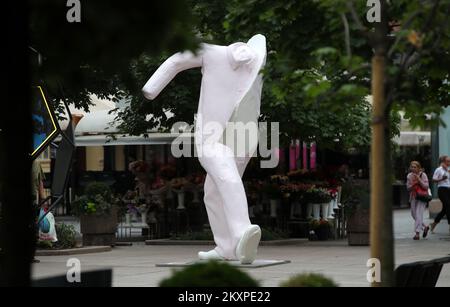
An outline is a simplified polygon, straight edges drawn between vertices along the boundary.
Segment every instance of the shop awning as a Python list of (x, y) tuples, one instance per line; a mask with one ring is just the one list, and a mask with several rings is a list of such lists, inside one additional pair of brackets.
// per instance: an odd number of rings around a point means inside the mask
[(431, 145), (431, 132), (421, 131), (402, 131), (399, 136), (395, 137), (394, 140), (395, 143), (401, 146), (412, 146)]
[(106, 146), (129, 145), (160, 145), (169, 144), (181, 134), (161, 133), (150, 133), (147, 137), (143, 136), (118, 136), (114, 139), (105, 135), (84, 135), (76, 136), (76, 146), (80, 147), (97, 146)]

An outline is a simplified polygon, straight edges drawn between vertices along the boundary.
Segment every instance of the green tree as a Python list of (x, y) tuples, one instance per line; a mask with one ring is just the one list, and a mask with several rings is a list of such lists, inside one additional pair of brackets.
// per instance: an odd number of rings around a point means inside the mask
[[(270, 84), (268, 96), (274, 94), (277, 99), (272, 100), (274, 112), (278, 112), (278, 102), (288, 96), (283, 103), (288, 110), (283, 116), (289, 117), (293, 105), (310, 101), (327, 105), (330, 111), (333, 103), (339, 102), (342, 111), (353, 112), (345, 103), (347, 99), (356, 104), (362, 101), (356, 97), (339, 97), (340, 91), (353, 94), (360, 93), (360, 97), (372, 91), (374, 103), (373, 117), (371, 121), (373, 134), (372, 143), (372, 257), (380, 258), (382, 265), (383, 285), (393, 285), (393, 254), (390, 167), (390, 138), (398, 129), (391, 117), (399, 110), (404, 110), (412, 125), (423, 126), (440, 123), (439, 116), (426, 116), (427, 113), (438, 115), (449, 102), (448, 62), (449, 38), (448, 14), (450, 5), (448, 0), (381, 2), (381, 22), (371, 24), (364, 18), (368, 9), (364, 0), (358, 2), (334, 0), (273, 3), (269, 1), (250, 1), (232, 1), (233, 6), (230, 15), (232, 19), (226, 25), (240, 25), (229, 30), (236, 33), (245, 33), (255, 31), (269, 31), (269, 41), (275, 52), (270, 61), (276, 65), (267, 75), (274, 76), (279, 85)], [(297, 69), (317, 72), (324, 77), (315, 82), (306, 81), (306, 87), (292, 85), (296, 90), (303, 89), (304, 93), (290, 91)], [(277, 74), (273, 72), (282, 69), (282, 63), (288, 63), (284, 71)], [(295, 95), (302, 95), (307, 99), (290, 99)]]
[[(193, 123), (199, 98), (201, 74), (199, 68), (180, 73), (155, 100), (150, 102), (143, 97), (141, 89), (151, 75), (173, 51), (169, 51), (157, 56), (145, 52), (131, 62), (130, 82), (122, 87), (124, 94), (129, 103), (125, 108), (116, 110), (117, 119), (119, 123), (118, 127), (121, 132), (133, 135), (147, 134), (148, 131), (157, 129), (161, 131), (168, 131), (174, 123), (179, 122)], [(198, 39), (203, 42), (225, 44), (223, 22), (227, 13), (225, 1), (217, 0), (208, 1), (204, 0), (188, 0), (186, 6), (190, 7), (195, 31)], [(173, 116), (167, 117), (168, 111)]]
[(335, 39), (326, 44), (322, 42), (341, 33), (337, 25), (328, 25), (327, 10), (315, 1), (290, 1), (283, 3), (275, 3), (268, 1), (238, 1), (172, 0), (163, 4), (150, 4), (139, 1), (131, 9), (128, 4), (111, 7), (103, 0), (83, 4), (81, 24), (71, 24), (65, 21), (66, 6), (49, 0), (32, 1), (32, 46), (44, 54), (44, 65), (36, 70), (35, 82), (44, 79), (54, 101), (62, 98), (78, 107), (88, 109), (90, 104), (90, 94), (94, 93), (101, 98), (125, 99), (129, 102), (126, 108), (116, 110), (120, 131), (134, 135), (145, 133), (153, 129), (168, 130), (177, 120), (192, 123), (198, 100), (201, 74), (196, 70), (181, 73), (155, 101), (149, 102), (144, 99), (141, 93), (142, 86), (165, 58), (175, 51), (189, 48), (194, 50), (197, 40), (193, 38), (193, 32), (204, 42), (226, 44), (238, 40), (246, 40), (256, 33), (262, 33), (268, 37), (269, 60), (265, 72), (265, 84), (261, 120), (282, 122), (282, 141), (286, 144), (293, 138), (316, 141), (323, 147), (332, 146), (368, 148), (369, 119), (366, 110), (371, 106), (363, 99), (367, 92), (367, 81), (362, 74), (350, 84), (342, 82), (339, 76), (351, 65), (356, 66), (361, 59), (353, 57), (351, 62), (343, 56)]
[(285, 1), (276, 3), (272, 1), (231, 1), (225, 25), (230, 38), (239, 38), (251, 35), (256, 32), (260, 32), (267, 36), (269, 53), (268, 65), (265, 71), (265, 87), (263, 108), (262, 112), (268, 121), (277, 121), (283, 123), (280, 127), (285, 141), (296, 138), (318, 142), (321, 147), (341, 145), (345, 148), (353, 147), (368, 148), (369, 140), (365, 137), (369, 132), (369, 120), (368, 113), (370, 106), (364, 98), (368, 94), (367, 83), (362, 73), (353, 74), (353, 81), (350, 85), (343, 76), (350, 76), (349, 70), (361, 63), (360, 57), (348, 58), (340, 51), (341, 41), (336, 38), (342, 37), (341, 30), (329, 16), (327, 9), (317, 1)]
[[(193, 15), (196, 21), (197, 33), (204, 41), (219, 44), (227, 44), (237, 40), (245, 41), (256, 33), (262, 33), (267, 36), (269, 53), (267, 66), (264, 72), (265, 84), (261, 120), (281, 122), (281, 136), (284, 144), (289, 143), (291, 139), (296, 138), (319, 142), (323, 147), (332, 146), (368, 148), (369, 140), (367, 136), (370, 130), (369, 115), (370, 105), (364, 98), (368, 93), (368, 79), (362, 74), (358, 75), (358, 84), (354, 79), (351, 84), (343, 82), (340, 77), (350, 65), (357, 66), (360, 57), (351, 58), (353, 62), (343, 56), (337, 46), (329, 46), (322, 43), (337, 33), (337, 27), (327, 27), (326, 10), (314, 1), (290, 1), (282, 4), (268, 1), (230, 1), (226, 3), (222, 1), (192, 1)], [(151, 102), (145, 101), (140, 92), (142, 85), (168, 55), (164, 54), (161, 58), (143, 55), (132, 65), (134, 82), (137, 86), (126, 93), (130, 100), (129, 107), (118, 111), (119, 127), (124, 133), (139, 134), (155, 128), (168, 129), (176, 120), (192, 123), (198, 100), (200, 72), (196, 70), (181, 73), (158, 98)], [(167, 110), (175, 115), (170, 118), (165, 117)], [(315, 32), (313, 38), (307, 33)], [(333, 95), (328, 94), (333, 88)], [(150, 118), (146, 114), (153, 114)]]
[[(328, 1), (329, 8), (342, 16), (350, 16), (355, 29), (354, 34), (370, 45), (372, 52), (367, 59), (371, 61), (372, 70), (371, 81), (371, 89), (373, 98), (371, 164), (371, 257), (381, 260), (381, 283), (375, 282), (374, 286), (392, 286), (394, 282), (394, 254), (392, 226), (391, 176), (391, 148), (390, 144), (391, 130), (389, 123), (393, 111), (404, 110), (413, 126), (435, 125), (441, 122), (438, 116), (448, 104), (449, 93), (448, 88), (448, 71), (441, 67), (448, 67), (448, 55), (449, 37), (448, 16), (450, 8), (450, 1), (434, 1), (400, 1), (392, 2), (380, 1), (380, 21), (372, 24), (361, 18), (368, 8), (361, 3), (355, 4), (351, 1)], [(347, 53), (351, 54), (351, 35), (346, 35)]]
[(33, 83), (39, 83), (44, 81), (53, 101), (64, 99), (78, 107), (88, 110), (90, 103), (90, 94), (94, 93), (101, 98), (122, 99), (126, 93), (124, 90), (136, 87), (130, 66), (131, 62), (143, 53), (156, 54), (166, 51), (171, 52), (181, 49), (194, 49), (197, 43), (192, 30), (192, 16), (186, 2), (182, 0), (154, 1), (139, 0), (131, 3), (120, 1), (113, 4), (108, 0), (82, 1), (80, 23), (69, 23), (66, 19), (68, 8), (65, 1), (41, 0), (31, 0), (30, 5), (30, 47), (42, 54), (43, 65), (39, 67), (33, 57)]

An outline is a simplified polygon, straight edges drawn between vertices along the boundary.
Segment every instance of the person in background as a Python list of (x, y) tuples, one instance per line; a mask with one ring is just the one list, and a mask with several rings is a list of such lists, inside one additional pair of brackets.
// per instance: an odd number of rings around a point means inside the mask
[(412, 161), (410, 164), (410, 172), (407, 176), (407, 188), (410, 194), (411, 213), (413, 218), (415, 221), (415, 233), (414, 240), (420, 240), (420, 232), (423, 231), (423, 238), (426, 238), (429, 230), (429, 226), (426, 226), (423, 221), (423, 216), (427, 203), (416, 199), (416, 186), (420, 185), (422, 189), (428, 190), (429, 186), (428, 177), (423, 171), (420, 163), (416, 161)]
[(446, 156), (439, 157), (440, 166), (435, 170), (433, 177), (433, 182), (437, 183), (438, 189), (438, 196), (442, 203), (442, 209), (440, 213), (436, 217), (434, 221), (430, 226), (432, 233), (434, 233), (434, 229), (444, 216), (446, 214), (449, 226), (449, 232), (450, 230), (450, 177), (448, 169), (450, 165), (450, 157)]
[(32, 166), (32, 183), (31, 181), (32, 187), (32, 198), (34, 207), (37, 208), (38, 204), (44, 199), (45, 199), (44, 184), (45, 177), (40, 162), (36, 160), (34, 160)]
[[(33, 214), (33, 220), (37, 218), (39, 214), (40, 207), (38, 207), (41, 201), (45, 199), (44, 184), (45, 177), (40, 162), (35, 159), (32, 164), (31, 177), (31, 190), (33, 206), (31, 207), (33, 208), (31, 214)], [(34, 251), (32, 257), (32, 263), (38, 263), (39, 261), (34, 256)], [(35, 222), (29, 227), (37, 228)]]

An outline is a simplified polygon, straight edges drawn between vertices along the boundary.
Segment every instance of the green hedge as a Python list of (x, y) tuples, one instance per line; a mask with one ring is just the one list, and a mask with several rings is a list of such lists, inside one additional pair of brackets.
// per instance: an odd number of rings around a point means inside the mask
[(256, 287), (260, 284), (247, 274), (224, 262), (210, 261), (208, 262), (195, 264), (179, 271), (174, 272), (171, 277), (160, 282), (159, 286), (162, 287)]
[(299, 274), (292, 277), (286, 281), (280, 284), (281, 287), (337, 287), (337, 284), (332, 280), (320, 274), (310, 273), (306, 274)]

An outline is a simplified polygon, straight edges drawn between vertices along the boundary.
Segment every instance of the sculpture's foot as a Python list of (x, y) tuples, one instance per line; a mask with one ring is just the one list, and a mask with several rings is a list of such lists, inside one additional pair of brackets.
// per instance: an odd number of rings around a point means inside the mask
[(200, 251), (198, 254), (199, 259), (202, 260), (225, 260), (223, 257), (218, 254), (216, 250), (212, 249), (214, 250), (207, 251), (209, 252), (204, 252)]
[(239, 260), (242, 264), (251, 264), (256, 259), (257, 251), (258, 246), (261, 238), (261, 228), (257, 225), (250, 225), (245, 232), (243, 236), (239, 242), (236, 251), (236, 255)]

